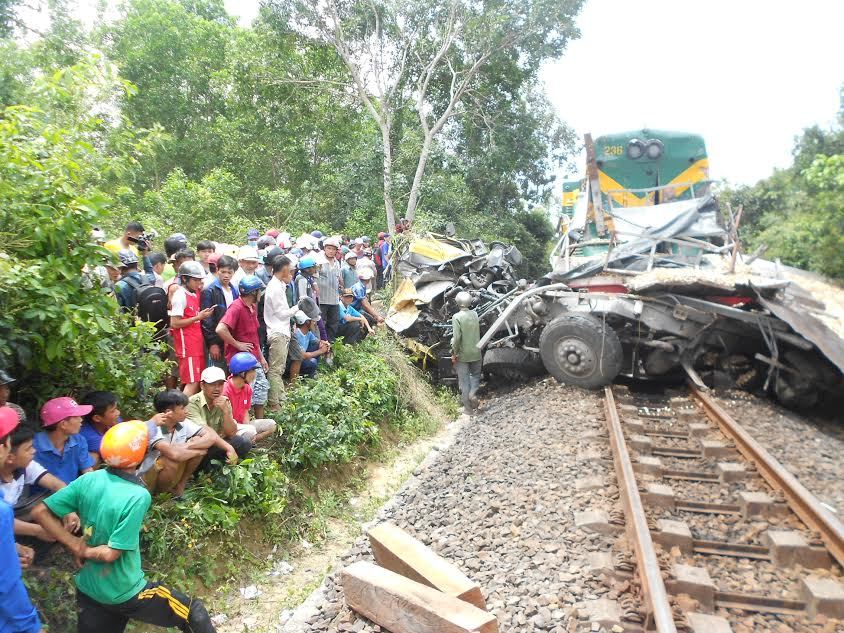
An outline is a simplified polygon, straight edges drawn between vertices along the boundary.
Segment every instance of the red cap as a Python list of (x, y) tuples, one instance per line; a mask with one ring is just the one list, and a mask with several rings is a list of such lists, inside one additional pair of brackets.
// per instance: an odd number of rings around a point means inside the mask
[(20, 423), (19, 414), (13, 408), (6, 406), (2, 406), (0, 409), (0, 437), (5, 437), (15, 429)]
[(274, 238), (278, 238), (280, 231), (276, 229), (271, 229), (266, 231), (266, 235)]
[(93, 406), (89, 405), (80, 405), (73, 399), (69, 397), (61, 397), (49, 400), (42, 406), (40, 414), (43, 426), (49, 427), (54, 425), (69, 417), (82, 416), (86, 415), (93, 410)]
[(217, 253), (215, 252), (210, 255), (206, 258), (207, 263), (216, 265), (221, 257), (222, 257), (222, 253)]

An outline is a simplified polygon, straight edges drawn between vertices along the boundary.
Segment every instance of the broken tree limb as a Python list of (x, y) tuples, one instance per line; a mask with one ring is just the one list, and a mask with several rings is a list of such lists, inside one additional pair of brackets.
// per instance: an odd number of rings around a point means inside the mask
[(743, 204), (740, 204), (735, 217), (732, 222), (731, 233), (733, 238), (734, 244), (729, 272), (734, 274), (737, 256), (740, 248), (740, 241), (738, 232), (743, 211)]
[(498, 633), (498, 625), (495, 616), (465, 602), (366, 561), (359, 561), (345, 568), (341, 575), (341, 582), (346, 601), (351, 608), (392, 633), (429, 633), (433, 631), (440, 633)]

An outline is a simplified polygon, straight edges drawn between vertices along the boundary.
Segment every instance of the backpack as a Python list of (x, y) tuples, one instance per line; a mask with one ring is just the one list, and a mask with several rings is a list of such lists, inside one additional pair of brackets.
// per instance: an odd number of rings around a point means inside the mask
[(168, 299), (166, 291), (162, 288), (155, 286), (145, 275), (140, 282), (132, 277), (125, 277), (124, 281), (134, 290), (134, 304), (128, 308), (137, 307), (138, 316), (142, 321), (154, 323), (158, 331), (157, 337), (166, 327), (168, 323)]

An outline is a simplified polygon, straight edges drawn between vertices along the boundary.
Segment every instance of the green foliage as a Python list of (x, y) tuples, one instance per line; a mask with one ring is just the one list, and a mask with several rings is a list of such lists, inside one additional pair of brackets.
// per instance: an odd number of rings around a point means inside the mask
[(815, 127), (806, 130), (796, 144), (794, 163), (789, 169), (775, 171), (773, 175), (751, 187), (743, 187), (725, 192), (725, 197), (734, 206), (744, 204), (742, 236), (750, 250), (764, 243), (768, 247), (766, 258), (779, 258), (786, 264), (819, 272), (834, 278), (844, 279), (844, 128), (840, 127), (825, 131)]
[(154, 354), (142, 354), (140, 350), (152, 348), (150, 326), (136, 325), (119, 314), (116, 301), (101, 290), (98, 277), (92, 272), (109, 254), (90, 242), (90, 230), (104, 219), (110, 201), (97, 183), (126, 164), (123, 158), (95, 146), (104, 122), (100, 117), (82, 114), (87, 91), (96, 92), (108, 80), (96, 65), (82, 64), (50, 76), (35, 86), (36, 102), (51, 110), (22, 105), (8, 106), (0, 117), (0, 320), (0, 361), (20, 376), (23, 394), (33, 404), (58, 394), (78, 393), (97, 385), (113, 387), (132, 411), (143, 388), (159, 379), (165, 366)]
[(361, 446), (372, 446), (379, 441), (379, 424), (398, 416), (397, 388), (395, 376), (384, 361), (373, 353), (375, 343), (366, 342), (353, 348), (338, 343), (334, 347), (336, 369), (321, 373), (316, 380), (306, 380), (286, 398), (282, 411), (278, 417), (285, 445), (284, 460), (291, 468), (315, 469), (334, 463), (346, 463), (356, 456)]
[(197, 574), (206, 585), (216, 582), (221, 574), (231, 572), (221, 566), (223, 552), (240, 561), (243, 556), (243, 530), (251, 518), (265, 525), (264, 537), (269, 538), (274, 534), (270, 528), (273, 518), (283, 513), (287, 506), (290, 481), (277, 462), (265, 453), (257, 453), (235, 465), (224, 464), (214, 471), (198, 476), (180, 500), (160, 498), (151, 506), (145, 521), (143, 533), (143, 545), (149, 570), (154, 576), (169, 577), (171, 582), (185, 582)]

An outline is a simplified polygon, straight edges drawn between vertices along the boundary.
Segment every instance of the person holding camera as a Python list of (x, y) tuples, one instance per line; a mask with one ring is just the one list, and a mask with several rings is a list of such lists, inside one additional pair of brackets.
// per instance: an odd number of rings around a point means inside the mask
[(145, 274), (149, 275), (153, 275), (153, 270), (149, 258), (149, 254), (152, 246), (151, 241), (157, 235), (154, 231), (146, 233), (142, 224), (136, 221), (132, 221), (127, 224), (123, 235), (105, 243), (103, 247), (118, 256), (121, 251), (129, 250), (133, 252), (139, 260), (143, 262), (143, 269)]

